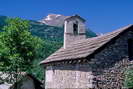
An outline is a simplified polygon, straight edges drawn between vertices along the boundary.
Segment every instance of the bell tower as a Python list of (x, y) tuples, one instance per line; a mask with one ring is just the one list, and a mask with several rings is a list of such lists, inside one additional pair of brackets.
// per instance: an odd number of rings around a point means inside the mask
[(65, 18), (64, 27), (64, 48), (66, 48), (70, 46), (70, 44), (74, 42), (75, 41), (82, 40), (80, 39), (85, 39), (86, 37), (85, 33), (86, 31), (85, 24), (85, 20), (79, 16), (77, 15), (73, 15), (75, 16), (71, 16), (66, 19)]

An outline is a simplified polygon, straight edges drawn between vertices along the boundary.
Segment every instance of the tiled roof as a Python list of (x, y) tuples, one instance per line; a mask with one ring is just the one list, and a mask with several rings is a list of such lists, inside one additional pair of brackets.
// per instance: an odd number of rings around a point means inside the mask
[(41, 62), (41, 64), (46, 64), (48, 63), (61, 61), (68, 60), (74, 60), (82, 58), (85, 58), (94, 53), (95, 53), (96, 49), (97, 50), (112, 40), (117, 37), (121, 34), (130, 29), (132, 29), (133, 31), (133, 25), (129, 25), (125, 27), (124, 27), (112, 32), (105, 34), (101, 36), (90, 38), (78, 41), (79, 42), (74, 42), (72, 45), (65, 49), (63, 47), (61, 48), (50, 56)]

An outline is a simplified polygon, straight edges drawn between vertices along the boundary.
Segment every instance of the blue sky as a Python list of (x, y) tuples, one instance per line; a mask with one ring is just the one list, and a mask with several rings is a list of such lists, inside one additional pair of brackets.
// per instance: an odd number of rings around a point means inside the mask
[(71, 15), (78, 14), (87, 20), (86, 25), (87, 23), (87, 27), (88, 27), (95, 32), (99, 33), (103, 33), (110, 32), (118, 28), (125, 26), (129, 24), (133, 24), (133, 0), (0, 0), (0, 15), (2, 15), (14, 17), (20, 17), (26, 19), (38, 20), (41, 19), (50, 13), (60, 14), (67, 15)]

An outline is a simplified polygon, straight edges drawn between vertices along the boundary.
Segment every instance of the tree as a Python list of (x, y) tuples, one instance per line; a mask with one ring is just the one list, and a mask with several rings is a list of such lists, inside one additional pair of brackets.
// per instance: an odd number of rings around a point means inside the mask
[(7, 24), (3, 29), (1, 33), (0, 31), (0, 71), (2, 71), (4, 73), (9, 74), (10, 77), (7, 77), (8, 82), (16, 82), (18, 79), (19, 74), (21, 75), (22, 72), (29, 72), (32, 67), (32, 61), (38, 57), (38, 55), (37, 50), (42, 47), (42, 40), (39, 38), (31, 35), (31, 33), (29, 31), (30, 27), (29, 22), (25, 20), (21, 20), (20, 18), (12, 18), (7, 20)]
[(38, 59), (33, 61), (33, 68), (31, 69), (31, 73), (35, 75), (39, 80), (44, 80), (45, 78), (44, 77), (44, 73), (43, 72), (45, 71), (43, 67), (42, 69), (42, 66), (39, 65), (39, 63), (49, 56), (62, 46), (63, 43), (59, 42), (61, 43), (53, 41), (48, 41), (44, 40), (42, 45), (44, 46), (42, 48), (38, 50)]

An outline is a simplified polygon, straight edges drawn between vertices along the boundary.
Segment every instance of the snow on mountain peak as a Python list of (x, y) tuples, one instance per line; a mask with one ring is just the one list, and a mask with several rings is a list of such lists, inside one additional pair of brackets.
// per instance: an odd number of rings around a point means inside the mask
[(43, 19), (38, 22), (40, 22), (51, 26), (55, 26), (62, 27), (64, 23), (64, 20), (68, 17), (70, 16), (66, 16), (58, 14), (50, 14)]

